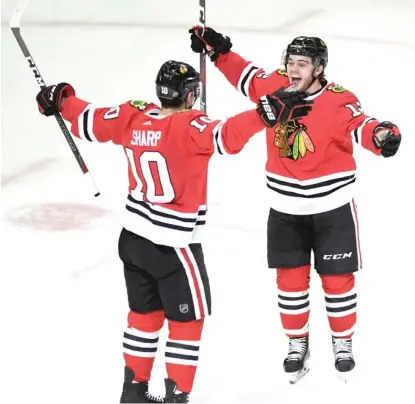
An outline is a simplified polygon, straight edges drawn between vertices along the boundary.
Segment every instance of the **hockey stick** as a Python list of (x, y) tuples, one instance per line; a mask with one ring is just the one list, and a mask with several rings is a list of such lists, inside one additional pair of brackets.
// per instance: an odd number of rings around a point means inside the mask
[[(200, 71), (202, 84), (200, 102), (200, 107), (202, 112), (206, 113), (206, 52), (202, 52), (200, 55)], [(199, 25), (205, 29), (206, 13), (206, 0), (199, 0)]]
[[(10, 27), (22, 51), (24, 56), (28, 62), (29, 66), (33, 73), (35, 78), (41, 89), (45, 88), (46, 86), (45, 82), (36, 65), (24, 41), (20, 32), (20, 21), (24, 11), (30, 0), (25, 0), (19, 2), (13, 13), (10, 23)], [(69, 146), (83, 173), (86, 177), (93, 192), (95, 197), (99, 196), (100, 193), (73, 139), (63, 119), (59, 113), (55, 113), (55, 117), (64, 136)]]

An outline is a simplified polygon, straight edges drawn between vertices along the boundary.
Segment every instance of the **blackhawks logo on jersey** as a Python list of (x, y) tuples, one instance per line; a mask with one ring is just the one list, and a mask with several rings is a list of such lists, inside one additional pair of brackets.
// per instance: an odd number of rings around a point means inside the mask
[(336, 84), (326, 87), (328, 88), (326, 89), (335, 93), (342, 93), (348, 90), (344, 87), (340, 85)]
[(283, 122), (276, 126), (275, 131), (274, 146), (279, 149), (279, 156), (283, 158), (289, 158), (294, 160), (298, 160), (300, 156), (305, 158), (307, 151), (314, 152), (315, 150), (314, 145), (307, 132), (306, 131), (307, 127), (306, 126), (295, 121), (286, 121), (288, 122)]
[(288, 76), (286, 71), (285, 68), (279, 68), (276, 70), (277, 74), (285, 76)]
[(147, 101), (137, 100), (132, 100), (129, 102), (131, 106), (140, 110), (140, 111), (144, 111), (147, 107), (148, 103)]

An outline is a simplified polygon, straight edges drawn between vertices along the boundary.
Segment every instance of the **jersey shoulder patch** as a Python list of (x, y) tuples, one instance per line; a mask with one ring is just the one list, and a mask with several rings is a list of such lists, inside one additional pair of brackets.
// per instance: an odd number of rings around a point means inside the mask
[(278, 68), (276, 71), (277, 74), (282, 75), (288, 77), (288, 75), (285, 69), (286, 68), (280, 67), (282, 68)]
[(146, 101), (140, 100), (133, 100), (129, 101), (130, 106), (131, 106), (140, 110), (141, 111), (143, 111), (151, 104)]
[(334, 93), (343, 93), (347, 91), (347, 89), (341, 85), (337, 84), (330, 84), (326, 89)]

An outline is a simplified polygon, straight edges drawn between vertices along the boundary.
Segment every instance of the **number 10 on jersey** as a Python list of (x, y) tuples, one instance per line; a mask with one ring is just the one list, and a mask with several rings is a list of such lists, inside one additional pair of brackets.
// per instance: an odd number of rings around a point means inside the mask
[[(129, 167), (136, 182), (136, 187), (131, 190), (131, 196), (138, 201), (148, 201), (154, 203), (169, 203), (175, 198), (175, 194), (165, 157), (160, 152), (154, 151), (144, 151), (139, 157), (135, 156), (133, 149), (125, 148), (126, 154), (129, 161)], [(139, 165), (140, 170), (136, 169)]]

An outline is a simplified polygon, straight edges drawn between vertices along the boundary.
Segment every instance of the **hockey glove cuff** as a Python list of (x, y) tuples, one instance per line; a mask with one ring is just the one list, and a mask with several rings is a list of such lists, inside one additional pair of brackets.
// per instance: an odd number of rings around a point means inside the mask
[(397, 152), (400, 146), (401, 140), (401, 135), (399, 130), (397, 126), (391, 122), (387, 121), (382, 122), (374, 128), (373, 133), (372, 140), (375, 147), (381, 150), (382, 157), (390, 157), (394, 156)]
[(218, 58), (219, 54), (224, 54), (228, 52), (232, 48), (232, 44), (230, 38), (221, 34), (217, 32), (211, 28), (207, 27), (194, 26), (189, 30), (191, 42), (191, 47), (194, 52), (199, 53), (205, 52), (209, 57), (211, 61), (215, 61)]
[(55, 114), (61, 112), (62, 108), (62, 100), (76, 94), (75, 93), (75, 90), (70, 84), (66, 83), (60, 83), (58, 84), (49, 86), (40, 90), (36, 97), (36, 99), (40, 113), (46, 116), (50, 116)]

